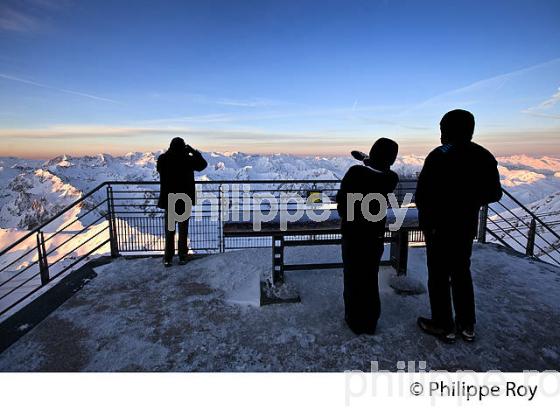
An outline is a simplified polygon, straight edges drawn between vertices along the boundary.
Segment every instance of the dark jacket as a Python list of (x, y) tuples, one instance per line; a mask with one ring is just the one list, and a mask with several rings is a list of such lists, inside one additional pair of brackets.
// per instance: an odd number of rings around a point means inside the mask
[(474, 142), (460, 142), (462, 143), (445, 144), (433, 150), (426, 159), (422, 170), (419, 176), (415, 199), (419, 214), (419, 224), (424, 231), (443, 230), (469, 235), (474, 238), (476, 234), (478, 222), (478, 213), (481, 206), (500, 200), (502, 193), (496, 158), (487, 150)]
[(171, 149), (160, 155), (157, 161), (157, 170), (160, 175), (160, 195), (158, 203), (158, 208), (167, 209), (168, 193), (185, 193), (191, 198), (193, 206), (195, 203), (195, 188), (194, 171), (203, 171), (207, 166), (207, 162), (199, 152), (193, 149), (184, 148), (186, 149), (176, 152)]
[[(348, 212), (347, 207), (347, 194), (352, 193), (361, 193), (364, 197), (370, 193), (381, 193), (387, 201), (387, 195), (395, 190), (399, 180), (398, 174), (390, 170), (384, 171), (379, 171), (368, 166), (362, 165), (355, 165), (350, 168), (343, 178), (338, 192), (336, 198), (338, 212), (342, 221), (342, 233), (365, 233), (377, 236), (381, 235), (385, 230), (386, 216), (383, 220), (376, 222), (371, 222), (366, 219), (361, 210), (361, 202), (357, 200), (354, 204), (354, 221), (347, 221)], [(375, 215), (379, 213), (379, 202), (373, 199), (370, 203), (370, 214)]]

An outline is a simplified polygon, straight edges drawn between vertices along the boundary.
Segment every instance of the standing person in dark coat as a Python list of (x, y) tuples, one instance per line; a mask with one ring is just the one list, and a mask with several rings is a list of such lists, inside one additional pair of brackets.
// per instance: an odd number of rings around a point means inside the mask
[[(367, 220), (361, 209), (361, 200), (353, 203), (354, 219), (350, 220), (348, 196), (352, 194), (361, 194), (365, 196), (371, 193), (378, 193), (384, 196), (386, 201), (388, 194), (394, 191), (399, 179), (397, 174), (390, 170), (390, 166), (394, 163), (398, 152), (398, 144), (391, 140), (384, 137), (375, 142), (370, 151), (369, 156), (364, 159), (364, 165), (355, 165), (348, 170), (341, 183), (340, 189), (336, 197), (338, 211), (342, 220), (341, 228), (342, 236), (342, 254), (344, 269), (344, 290), (345, 320), (352, 331), (357, 334), (374, 334), (380, 314), (380, 301), (378, 285), (378, 274), (380, 262), (384, 248), (384, 238), (386, 219), (386, 215), (380, 220), (375, 222)], [(369, 210), (372, 215), (377, 215), (381, 209), (378, 201), (374, 199), (369, 203)]]
[[(452, 343), (456, 340), (456, 329), (466, 341), (473, 341), (475, 337), (475, 302), (470, 267), (473, 240), (476, 236), (480, 206), (500, 200), (502, 193), (497, 162), (492, 154), (484, 148), (471, 141), (475, 124), (474, 117), (470, 112), (463, 110), (453, 110), (444, 115), (440, 123), (442, 145), (432, 151), (426, 159), (418, 180), (416, 195), (416, 203), (419, 213), (419, 224), (425, 235), (428, 272), (428, 286), (432, 318), (418, 318), (418, 324), (424, 332), (440, 337), (444, 342)], [(453, 317), (452, 301), (455, 309), (455, 321)]]
[[(180, 193), (187, 194), (191, 200), (194, 207), (195, 203), (195, 188), (194, 171), (202, 171), (207, 167), (207, 163), (199, 151), (193, 149), (190, 145), (186, 145), (182, 138), (177, 137), (171, 141), (169, 149), (164, 153), (160, 155), (157, 161), (157, 170), (160, 175), (160, 194), (158, 203), (158, 207), (165, 210), (165, 247), (164, 264), (167, 268), (172, 265), (172, 261), (175, 251), (175, 231), (169, 230), (167, 225), (168, 211), (168, 195), (171, 193)], [(177, 223), (179, 232), (178, 245), (179, 263), (184, 265), (187, 261), (188, 249), (188, 220)], [(175, 203), (175, 212), (179, 215), (185, 212), (185, 202), (180, 200)]]

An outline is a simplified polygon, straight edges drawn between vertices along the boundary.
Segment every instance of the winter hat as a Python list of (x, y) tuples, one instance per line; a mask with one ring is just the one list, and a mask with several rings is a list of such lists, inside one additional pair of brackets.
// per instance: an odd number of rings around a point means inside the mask
[(472, 140), (472, 138), (475, 126), (475, 120), (473, 114), (468, 111), (460, 109), (456, 109), (446, 113), (442, 118), (440, 122), (440, 127), (442, 138), (442, 142), (447, 143), (453, 143), (468, 142)]
[(385, 171), (389, 169), (391, 165), (393, 165), (396, 159), (398, 152), (398, 144), (394, 141), (390, 139), (386, 138), (380, 138), (375, 142), (370, 150), (368, 159), (363, 160), (365, 164), (377, 169)]

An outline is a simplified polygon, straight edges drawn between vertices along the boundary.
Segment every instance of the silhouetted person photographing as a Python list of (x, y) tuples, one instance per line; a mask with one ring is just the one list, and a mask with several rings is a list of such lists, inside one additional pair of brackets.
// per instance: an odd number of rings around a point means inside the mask
[[(456, 332), (460, 333), (464, 340), (473, 341), (475, 337), (475, 302), (470, 267), (473, 240), (476, 236), (480, 206), (500, 200), (502, 193), (496, 159), (489, 151), (472, 141), (475, 124), (474, 116), (470, 112), (463, 110), (453, 110), (444, 115), (440, 123), (442, 145), (432, 151), (427, 157), (419, 177), (416, 194), (416, 203), (419, 213), (419, 224), (425, 235), (428, 273), (428, 287), (432, 318), (418, 318), (418, 324), (424, 332), (438, 337), (449, 344), (456, 340)], [(455, 312), (455, 321), (453, 316), (452, 301)]]
[[(379, 221), (370, 221), (361, 209), (362, 201), (349, 201), (349, 196), (357, 194), (365, 196), (374, 193), (381, 194), (387, 202), (387, 195), (393, 192), (399, 180), (398, 175), (389, 169), (395, 161), (398, 151), (398, 144), (388, 138), (381, 138), (374, 143), (368, 156), (363, 159), (364, 164), (352, 166), (347, 172), (342, 180), (336, 198), (338, 211), (341, 217), (342, 247), (342, 256), (344, 268), (344, 291), (345, 321), (355, 334), (374, 334), (380, 314), (380, 301), (378, 283), (379, 267), (384, 248), (384, 240), (386, 215)], [(369, 213), (376, 216), (380, 211), (380, 202), (372, 199), (369, 203)], [(347, 209), (350, 204), (354, 209)]]
[[(168, 194), (175, 193), (187, 194), (191, 200), (194, 207), (195, 203), (195, 186), (194, 171), (202, 171), (207, 167), (207, 163), (199, 151), (193, 149), (190, 145), (186, 145), (182, 138), (177, 137), (172, 139), (169, 149), (164, 153), (160, 155), (157, 161), (157, 170), (160, 175), (160, 194), (158, 203), (158, 207), (165, 210), (165, 247), (164, 264), (167, 268), (172, 265), (172, 260), (175, 253), (175, 230), (168, 229), (167, 222), (169, 210), (168, 203)], [(178, 235), (178, 246), (179, 264), (186, 264), (188, 256), (188, 218), (186, 221), (177, 223)], [(176, 214), (183, 214), (186, 209), (184, 201), (179, 200), (175, 204), (175, 210)]]

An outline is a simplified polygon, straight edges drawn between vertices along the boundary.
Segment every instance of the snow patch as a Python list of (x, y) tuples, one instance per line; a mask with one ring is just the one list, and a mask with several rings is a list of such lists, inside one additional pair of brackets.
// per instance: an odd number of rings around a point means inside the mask
[(261, 260), (263, 252), (258, 250), (241, 251), (229, 252), (225, 254), (221, 254), (213, 255), (190, 262), (190, 268), (195, 269), (204, 266), (204, 274), (202, 279), (212, 287), (224, 291), (226, 300), (232, 303), (255, 306), (260, 306), (260, 282), (266, 273), (261, 263), (254, 263)]

